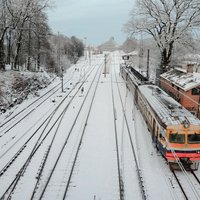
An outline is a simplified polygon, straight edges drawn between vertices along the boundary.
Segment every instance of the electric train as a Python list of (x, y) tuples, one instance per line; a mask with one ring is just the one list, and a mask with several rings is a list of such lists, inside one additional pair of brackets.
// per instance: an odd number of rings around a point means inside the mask
[(147, 125), (149, 132), (151, 133), (152, 139), (158, 149), (168, 162), (171, 169), (178, 169), (182, 167), (188, 170), (197, 170), (199, 165), (200, 155), (200, 120), (193, 115), (187, 110), (161, 89), (157, 86), (151, 83), (144, 77), (140, 74), (133, 68), (122, 64), (120, 67), (120, 73), (122, 77), (125, 81), (127, 86), (132, 93), (134, 98), (134, 102), (140, 110)]

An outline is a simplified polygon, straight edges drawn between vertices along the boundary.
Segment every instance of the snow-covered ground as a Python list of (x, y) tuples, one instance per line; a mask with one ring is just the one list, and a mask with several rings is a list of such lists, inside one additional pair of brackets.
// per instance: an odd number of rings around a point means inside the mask
[[(124, 199), (128, 200), (137, 199), (142, 199), (141, 191), (136, 171), (137, 170), (131, 146), (131, 142), (128, 133), (129, 129), (136, 154), (144, 185), (144, 189), (147, 199), (158, 200), (185, 199), (180, 190), (166, 162), (161, 156), (152, 143), (151, 137), (140, 112), (134, 104), (133, 97), (129, 90), (126, 87), (124, 81), (120, 76), (119, 71), (119, 65), (122, 61), (120, 52), (114, 52), (109, 54), (109, 61), (107, 65), (107, 75), (103, 74), (104, 70), (104, 55), (93, 56), (91, 62), (84, 60), (73, 66), (68, 70), (64, 77), (64, 93), (61, 92), (59, 79), (57, 79), (46, 88), (39, 92), (40, 96), (58, 84), (58, 90), (47, 99), (43, 104), (35, 106), (33, 112), (17, 123), (18, 116), (11, 121), (16, 120), (17, 125), (12, 128), (13, 123), (8, 123), (0, 128), (0, 170), (4, 167), (17, 151), (25, 144), (25, 146), (23, 150), (0, 177), (0, 198), (6, 192), (5, 197), (18, 200), (39, 199), (44, 191), (43, 199), (53, 200), (58, 199), (81, 200), (115, 200), (120, 199), (119, 183), (117, 159), (116, 136), (118, 139), (120, 171), (124, 185)], [(14, 109), (11, 115), (6, 118), (6, 114), (1, 116), (1, 125), (14, 115), (25, 108), (39, 97), (34, 97), (27, 100)], [(16, 187), (5, 192), (21, 168), (23, 173), (16, 182)], [(119, 94), (119, 90), (121, 95), (128, 123), (128, 129), (125, 121), (122, 105)], [(33, 150), (36, 152), (27, 163), (27, 158)], [(62, 101), (62, 105), (54, 112), (54, 111)], [(73, 159), (77, 156), (74, 166), (73, 165)], [(48, 156), (47, 153), (52, 143)], [(84, 86), (84, 92), (80, 91)], [(55, 172), (51, 172), (55, 167)], [(195, 199), (192, 195), (190, 199)], [(22, 168), (25, 162), (26, 166)], [(45, 186), (48, 180), (49, 184)], [(29, 139), (33, 134), (33, 138)], [(34, 148), (35, 144), (38, 148)], [(60, 151), (62, 153), (59, 158)], [(188, 184), (186, 179), (185, 184)], [(37, 188), (34, 193), (34, 188)]]
[(8, 65), (5, 71), (1, 71), (0, 76), (0, 117), (3, 112), (7, 112), (7, 116), (11, 111), (12, 113), (12, 107), (15, 106), (15, 110), (18, 104), (19, 104), (26, 99), (33, 97), (38, 95), (38, 90), (44, 88), (51, 83), (51, 81), (55, 79), (56, 78), (55, 74), (49, 74), (45, 72), (37, 72), (19, 71), (15, 71), (11, 70)]

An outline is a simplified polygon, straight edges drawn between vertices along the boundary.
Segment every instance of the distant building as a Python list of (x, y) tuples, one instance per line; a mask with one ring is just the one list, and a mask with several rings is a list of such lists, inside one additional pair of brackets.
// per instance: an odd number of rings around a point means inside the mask
[(184, 69), (178, 68), (172, 69), (169, 71), (160, 75), (160, 85), (162, 89), (163, 89), (171, 96), (176, 100), (184, 107), (190, 111), (192, 113), (199, 118), (200, 118), (200, 105), (199, 107), (200, 101), (200, 73), (194, 72), (193, 71), (193, 65), (189, 63), (186, 70)]

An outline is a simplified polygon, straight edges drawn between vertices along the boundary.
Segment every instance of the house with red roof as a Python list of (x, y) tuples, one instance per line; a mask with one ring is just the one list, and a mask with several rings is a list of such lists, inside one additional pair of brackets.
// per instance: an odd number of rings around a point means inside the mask
[(160, 75), (160, 85), (163, 90), (164, 90), (184, 107), (197, 117), (200, 118), (200, 73), (196, 72), (193, 71), (193, 66), (194, 65), (190, 64), (187, 67), (187, 69), (177, 68), (172, 69)]

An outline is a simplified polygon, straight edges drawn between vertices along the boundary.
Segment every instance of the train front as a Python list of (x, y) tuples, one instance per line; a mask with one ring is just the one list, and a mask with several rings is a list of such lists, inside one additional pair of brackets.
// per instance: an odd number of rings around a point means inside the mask
[(182, 167), (183, 165), (186, 170), (197, 170), (199, 165), (200, 155), (200, 124), (194, 125), (191, 124), (186, 121), (183, 124), (175, 125), (167, 127), (167, 137), (166, 152), (165, 156), (169, 163), (171, 169), (178, 169)]

